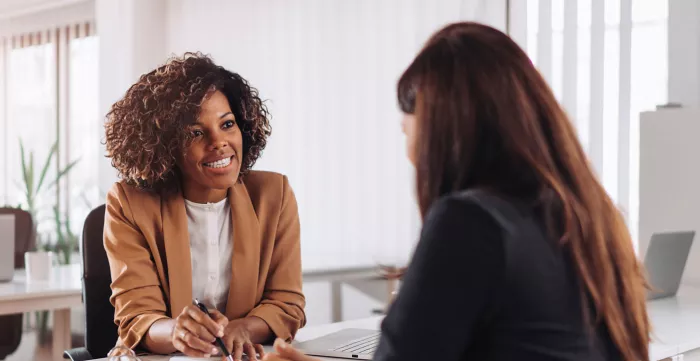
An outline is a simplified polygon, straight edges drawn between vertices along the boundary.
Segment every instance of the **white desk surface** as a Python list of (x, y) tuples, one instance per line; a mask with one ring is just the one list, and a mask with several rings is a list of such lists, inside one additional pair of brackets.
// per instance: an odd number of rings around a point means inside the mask
[[(652, 360), (659, 360), (687, 352), (700, 347), (700, 288), (683, 287), (676, 298), (672, 298), (650, 301), (648, 305), (648, 311), (654, 328), (650, 350)], [(296, 340), (300, 342), (319, 337), (346, 328), (378, 329), (381, 321), (381, 317), (375, 317), (360, 320), (308, 327), (299, 331)], [(168, 361), (171, 356), (151, 356), (142, 358), (143, 361)]]
[(42, 310), (52, 310), (80, 306), (82, 302), (81, 268), (78, 263), (73, 265), (57, 266), (52, 269), (49, 281), (28, 282), (24, 270), (17, 270), (11, 282), (0, 282), (0, 315)]
[(48, 281), (28, 281), (24, 270), (16, 271), (11, 281), (0, 283), (0, 315), (27, 312), (49, 310), (53, 311), (53, 325), (52, 358), (56, 361), (62, 360), (62, 352), (71, 347), (70, 308), (82, 306), (81, 268), (79, 264), (53, 267)]
[(651, 355), (653, 360), (657, 360), (683, 353), (700, 348), (700, 288), (689, 286), (682, 286), (676, 298), (669, 298), (650, 301), (647, 306), (653, 328), (652, 333)]

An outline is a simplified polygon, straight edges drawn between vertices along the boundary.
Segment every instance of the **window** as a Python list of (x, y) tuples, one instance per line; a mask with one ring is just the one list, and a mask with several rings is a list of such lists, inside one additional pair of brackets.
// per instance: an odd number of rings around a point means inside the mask
[[(0, 204), (27, 206), (24, 194), (24, 184), (20, 154), (20, 141), (24, 147), (27, 163), (31, 162), (29, 154), (33, 156), (34, 177), (36, 181), (53, 144), (59, 144), (44, 181), (44, 191), (37, 196), (36, 202), (38, 230), (43, 237), (55, 238), (55, 223), (53, 217), (53, 207), (58, 206), (63, 219), (71, 218), (70, 226), (74, 234), (80, 234), (83, 220), (92, 207), (98, 205), (100, 192), (97, 188), (97, 164), (100, 153), (100, 119), (97, 108), (98, 73), (97, 69), (98, 39), (92, 32), (92, 24), (80, 24), (74, 26), (62, 27), (42, 32), (12, 36), (0, 41), (4, 46), (0, 53), (1, 75), (6, 81), (0, 83), (2, 87), (0, 105), (5, 104), (6, 109), (0, 112), (0, 133), (4, 134), (2, 152), (4, 163), (0, 177)], [(45, 188), (57, 178), (57, 170), (65, 168), (73, 160), (79, 161), (56, 187)]]
[(74, 39), (70, 42), (69, 83), (68, 109), (69, 113), (67, 128), (66, 147), (63, 165), (73, 160), (80, 159), (75, 167), (67, 176), (66, 198), (66, 207), (70, 213), (71, 225), (75, 234), (80, 234), (83, 221), (89, 212), (104, 201), (104, 195), (106, 191), (98, 189), (98, 174), (97, 170), (99, 159), (105, 155), (100, 150), (101, 134), (104, 133), (98, 107), (98, 64), (97, 59), (99, 40), (97, 36), (89, 36)]
[[(35, 179), (39, 179), (39, 173), (49, 153), (50, 146), (56, 142), (57, 130), (56, 115), (56, 54), (54, 45), (48, 41), (48, 33), (32, 34), (14, 39), (10, 42), (11, 48), (7, 53), (7, 90), (6, 94), (7, 114), (5, 134), (7, 138), (7, 161), (5, 174), (7, 186), (6, 203), (11, 205), (24, 204), (24, 185), (20, 153), (20, 141), (24, 148), (27, 165), (34, 163)], [(46, 196), (37, 198), (36, 209), (49, 209), (56, 201), (55, 197)], [(55, 167), (51, 167), (46, 176), (47, 182), (55, 178)], [(45, 226), (50, 222), (38, 222), (40, 226)], [(39, 228), (40, 233), (48, 230), (45, 228)], [(41, 216), (51, 215), (43, 212)], [(34, 157), (29, 157), (30, 152)]]
[[(624, 213), (636, 245), (638, 228), (639, 186), (639, 113), (666, 102), (668, 90), (667, 37), (668, 0), (649, 1), (641, 0), (536, 0), (527, 2), (526, 11), (515, 12), (513, 16), (526, 23), (523, 33), (513, 35), (524, 40), (522, 45), (550, 83), (557, 97), (564, 105), (576, 127), (580, 138), (605, 188)], [(575, 75), (565, 72), (567, 46), (575, 51)], [(575, 89), (575, 101), (569, 102), (564, 99), (565, 90), (572, 82)], [(567, 27), (575, 29), (567, 39)]]

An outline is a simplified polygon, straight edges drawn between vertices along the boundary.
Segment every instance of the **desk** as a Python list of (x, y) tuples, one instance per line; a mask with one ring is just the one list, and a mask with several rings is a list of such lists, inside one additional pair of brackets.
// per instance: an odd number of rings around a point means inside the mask
[(653, 329), (652, 334), (652, 343), (650, 349), (652, 360), (659, 360), (683, 354), (684, 361), (691, 361), (700, 360), (700, 288), (688, 286), (683, 286), (676, 297), (651, 301), (648, 304), (648, 310), (651, 320)]
[[(654, 328), (653, 335), (653, 340), (650, 346), (651, 360), (662, 360), (683, 354), (683, 361), (693, 361), (700, 360), (700, 288), (684, 286), (679, 292), (678, 297), (651, 301), (648, 304), (648, 311)], [(359, 320), (308, 327), (299, 331), (296, 340), (300, 342), (319, 337), (346, 328), (378, 329), (382, 318), (378, 317)], [(149, 357), (142, 357), (143, 361), (168, 361), (170, 356), (151, 356)]]
[[(307, 327), (300, 330), (296, 337), (296, 342), (302, 342), (329, 334), (347, 328), (375, 329), (378, 330), (383, 316), (378, 316), (364, 319), (314, 326)], [(143, 356), (140, 358), (144, 361), (169, 361), (172, 356)], [(326, 360), (338, 361), (340, 359), (330, 358), (322, 358)], [(266, 346), (265, 348), (266, 352), (270, 352), (273, 348)], [(102, 359), (92, 360), (94, 361), (108, 361), (107, 357)], [(220, 360), (220, 357), (212, 357), (211, 360)]]
[(57, 266), (52, 269), (49, 281), (37, 282), (27, 282), (24, 270), (16, 270), (12, 282), (0, 283), (0, 315), (49, 310), (53, 311), (53, 331), (52, 352), (54, 360), (61, 360), (63, 351), (71, 347), (70, 308), (81, 306), (82, 302), (81, 270), (80, 265)]

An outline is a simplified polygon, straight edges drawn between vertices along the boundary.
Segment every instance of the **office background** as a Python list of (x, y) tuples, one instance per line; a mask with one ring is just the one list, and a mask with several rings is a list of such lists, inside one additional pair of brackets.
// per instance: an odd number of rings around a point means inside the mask
[[(408, 257), (421, 225), (413, 200), (412, 170), (405, 158), (394, 87), (398, 75), (432, 32), (450, 21), (473, 20), (488, 23), (510, 33), (528, 51), (568, 111), (607, 190), (625, 212), (635, 235), (637, 227), (638, 187), (638, 114), (668, 100), (668, 0), (552, 0), (504, 1), (446, 0), (434, 1), (362, 0), (222, 1), (164, 0), (30, 1), (4, 0), (0, 5), (0, 68), (2, 72), (0, 124), (2, 136), (0, 186), (0, 204), (14, 205), (23, 201), (19, 141), (35, 154), (37, 164), (47, 156), (50, 145), (58, 141), (58, 151), (49, 178), (71, 161), (79, 160), (74, 169), (62, 178), (61, 186), (38, 197), (43, 210), (57, 203), (62, 213), (70, 216), (76, 234), (87, 212), (98, 204), (116, 177), (104, 155), (102, 120), (110, 106), (140, 74), (162, 63), (168, 56), (194, 50), (211, 54), (217, 62), (240, 73), (262, 92), (273, 115), (273, 135), (257, 168), (287, 173), (298, 197), (303, 228), (303, 252), (305, 269), (366, 266), (385, 258), (398, 260)], [(51, 238), (52, 222), (41, 222), (46, 237)]]
[[(46, 178), (54, 179), (63, 168), (77, 160), (74, 167), (35, 199), (41, 240), (49, 246), (68, 230), (57, 230), (53, 206), (72, 234), (79, 235), (86, 213), (103, 202), (105, 192), (117, 178), (104, 154), (102, 121), (109, 108), (140, 75), (163, 63), (167, 56), (193, 50), (211, 54), (216, 62), (241, 74), (259, 89), (272, 114), (273, 136), (256, 168), (287, 173), (299, 200), (304, 270), (319, 274), (372, 267), (379, 263), (405, 263), (416, 241), (421, 224), (413, 196), (413, 173), (405, 157), (395, 96), (395, 81), (431, 33), (448, 23), (463, 20), (481, 21), (508, 32), (527, 52), (544, 75), (575, 124), (580, 137), (607, 191), (625, 213), (636, 247), (639, 243), (639, 195), (640, 113), (670, 101), (698, 102), (698, 70), (700, 5), (694, 0), (159, 0), (0, 0), (0, 204), (27, 207), (19, 148), (22, 142), (27, 158), (32, 151), (36, 169), (46, 160), (54, 143), (58, 145)], [(384, 304), (385, 286), (381, 282), (360, 279), (343, 286), (342, 318), (360, 318)], [(328, 322), (333, 318), (330, 283), (306, 283), (310, 324)]]

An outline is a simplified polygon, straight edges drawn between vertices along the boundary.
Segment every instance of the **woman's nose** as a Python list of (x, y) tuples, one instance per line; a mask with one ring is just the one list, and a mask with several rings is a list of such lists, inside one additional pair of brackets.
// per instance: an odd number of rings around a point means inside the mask
[(211, 140), (210, 146), (211, 150), (219, 150), (228, 147), (228, 144), (225, 139), (216, 135), (214, 135)]
[(214, 143), (213, 142), (212, 147), (215, 151), (216, 150), (222, 149), (227, 147), (228, 146), (226, 142), (224, 141), (218, 141)]

